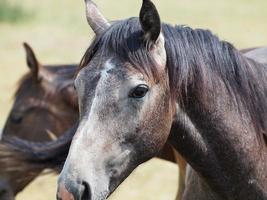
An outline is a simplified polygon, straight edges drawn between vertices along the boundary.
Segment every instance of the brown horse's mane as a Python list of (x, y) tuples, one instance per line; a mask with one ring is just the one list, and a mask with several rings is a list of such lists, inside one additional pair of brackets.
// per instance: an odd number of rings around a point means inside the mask
[[(40, 74), (39, 81), (43, 81), (41, 80), (46, 79), (51, 75), (56, 77), (55, 78), (51, 83), (56, 87), (52, 90), (50, 86), (45, 90), (46, 94), (54, 95), (62, 90), (67, 87), (73, 84), (73, 80), (77, 71), (77, 64), (71, 64), (69, 65), (49, 65), (41, 66), (39, 70), (46, 71), (47, 73), (42, 74), (43, 73), (38, 73)], [(30, 71), (20, 78), (19, 82), (18, 80), (16, 91), (13, 98), (17, 98), (18, 96), (19, 95), (33, 84), (39, 84), (34, 81), (33, 75)]]
[[(222, 41), (208, 30), (194, 29), (183, 26), (172, 26), (164, 23), (161, 28), (165, 38), (165, 47), (167, 55), (167, 69), (172, 94), (177, 101), (182, 105), (186, 104), (186, 95), (189, 90), (195, 94), (198, 101), (205, 104), (208, 88), (216, 88), (221, 87), (218, 83), (218, 77), (226, 88), (233, 102), (238, 106), (240, 112), (248, 113), (260, 138), (267, 137), (267, 108), (266, 104), (267, 100), (267, 69), (263, 65), (244, 57), (232, 44)], [(143, 32), (138, 18), (132, 18), (115, 22), (105, 31), (101, 34), (97, 35), (83, 57), (80, 64), (80, 69), (88, 65), (96, 53), (102, 56), (111, 56), (106, 54), (114, 51), (118, 57), (130, 63), (139, 70), (148, 74), (153, 75), (157, 74), (156, 67), (154, 66), (153, 59), (147, 50), (147, 45), (143, 39)]]
[(30, 82), (31, 82), (32, 85), (33, 81), (33, 74), (32, 76), (31, 72), (27, 72), (29, 73), (24, 74), (19, 80), (17, 83), (17, 87), (14, 95), (14, 99), (15, 97), (16, 99), (19, 94), (20, 90), (22, 90), (26, 87), (27, 87)]

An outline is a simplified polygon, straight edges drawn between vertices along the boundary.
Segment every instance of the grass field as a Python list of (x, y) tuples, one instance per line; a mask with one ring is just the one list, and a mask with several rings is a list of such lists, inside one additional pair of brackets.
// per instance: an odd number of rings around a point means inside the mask
[[(16, 82), (27, 70), (25, 62), (24, 53), (21, 44), (24, 41), (29, 42), (36, 51), (39, 59), (42, 63), (77, 63), (81, 58), (93, 35), (87, 24), (85, 17), (83, 0), (47, 0), (43, 1), (29, 0), (0, 0), (0, 58), (1, 62), (0, 71), (0, 125), (4, 125), (5, 119), (12, 104), (12, 96), (16, 87)], [(209, 29), (216, 33), (219, 37), (232, 43), (239, 48), (267, 45), (267, 0), (261, 0), (167, 0), (154, 0), (159, 9), (162, 19), (167, 22), (174, 24), (185, 24), (193, 27)], [(153, 160), (139, 167), (111, 198), (114, 200), (124, 199), (129, 200), (170, 200), (174, 198), (177, 187), (177, 170), (175, 165), (165, 162), (157, 160)], [(138, 15), (141, 0), (96, 0), (99, 6), (105, 14), (110, 20), (115, 20)], [(29, 187), (18, 196), (18, 200), (46, 200), (55, 199), (56, 176), (45, 176), (39, 178)]]

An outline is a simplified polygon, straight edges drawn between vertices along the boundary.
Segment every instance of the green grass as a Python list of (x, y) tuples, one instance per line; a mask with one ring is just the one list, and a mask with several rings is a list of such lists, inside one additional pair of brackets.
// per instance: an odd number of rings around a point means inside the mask
[(6, 22), (13, 23), (17, 23), (30, 17), (30, 14), (26, 12), (23, 8), (21, 4), (18, 4), (10, 3), (10, 1), (4, 0), (0, 0), (0, 22)]
[[(21, 43), (25, 41), (29, 42), (36, 51), (37, 56), (42, 63), (68, 63), (79, 62), (84, 52), (90, 43), (93, 34), (87, 24), (84, 12), (84, 0), (47, 0), (43, 1), (31, 0), (0, 0), (0, 14), (5, 16), (0, 22), (0, 58), (1, 62), (0, 67), (0, 126), (2, 126), (9, 111), (12, 103), (12, 96), (16, 87), (17, 80), (28, 70), (26, 66), (24, 53)], [(194, 27), (209, 29), (221, 38), (233, 43), (236, 47), (241, 48), (256, 46), (267, 45), (267, 27), (266, 23), (267, 15), (267, 0), (261, 0), (167, 0), (154, 0), (159, 10), (163, 20), (172, 24), (183, 24)], [(139, 169), (133, 174), (113, 197), (114, 200), (119, 199), (134, 200), (132, 199), (149, 200), (172, 199), (175, 195), (177, 179), (177, 170), (175, 165), (156, 160), (151, 162), (147, 163)], [(95, 0), (109, 20), (116, 20), (138, 15), (141, 2), (141, 0)], [(19, 196), (18, 200), (41, 200), (54, 199), (55, 191), (56, 177), (47, 176), (39, 179), (22, 193)]]

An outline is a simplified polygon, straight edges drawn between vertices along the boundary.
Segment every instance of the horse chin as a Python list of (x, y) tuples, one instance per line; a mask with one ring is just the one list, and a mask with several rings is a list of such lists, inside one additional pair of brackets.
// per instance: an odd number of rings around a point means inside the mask
[(83, 199), (86, 200), (104, 200), (108, 199), (109, 195), (110, 197), (111, 192), (107, 191), (103, 191), (105, 192), (101, 192), (100, 195), (94, 196), (93, 194), (92, 196), (87, 198), (88, 199)]
[[(91, 182), (91, 199), (89, 200), (104, 200), (108, 198), (119, 186), (131, 173), (135, 168), (137, 166), (129, 163), (131, 165), (127, 167), (126, 170), (120, 172), (120, 174), (116, 176), (106, 176), (106, 178), (103, 178), (102, 176), (102, 180), (105, 179), (107, 179), (103, 182), (99, 182), (96, 184), (95, 184)], [(105, 189), (104, 185), (108, 185), (107, 190)], [(101, 177), (101, 175), (100, 175), (96, 177)]]

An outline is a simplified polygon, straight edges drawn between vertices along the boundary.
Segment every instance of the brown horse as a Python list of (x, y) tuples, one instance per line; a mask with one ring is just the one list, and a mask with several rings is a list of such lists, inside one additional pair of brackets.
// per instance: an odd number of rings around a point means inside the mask
[(196, 187), (195, 193), (185, 193), (183, 199), (231, 199), (244, 200), (267, 199), (267, 150), (266, 146), (267, 128), (266, 120), (267, 116), (267, 79), (266, 68), (262, 65), (245, 57), (228, 42), (221, 41), (209, 31), (180, 26), (175, 27), (161, 23), (159, 15), (151, 0), (144, 0), (139, 19), (135, 18), (115, 22), (111, 24), (100, 15), (92, 1), (86, 0), (88, 22), (96, 33), (96, 37), (83, 58), (80, 70), (75, 81), (79, 99), (80, 117), (80, 123), (71, 145), (68, 157), (66, 161), (58, 182), (58, 199), (102, 200), (107, 198), (116, 188), (138, 165), (155, 156), (168, 141), (179, 151), (197, 173), (194, 174), (201, 180)]
[(27, 64), (31, 72), (23, 76), (19, 83), (19, 86), (15, 94), (15, 101), (8, 117), (3, 131), (3, 135), (13, 135), (23, 139), (40, 142), (41, 141), (48, 141), (57, 137), (63, 133), (75, 123), (78, 117), (77, 110), (77, 103), (75, 97), (75, 93), (73, 89), (73, 79), (78, 65), (41, 65), (36, 58), (35, 54), (28, 44), (24, 44), (26, 52)]
[[(21, 79), (15, 97), (15, 101), (7, 120), (5, 126), (3, 133), (3, 142), (8, 144), (13, 143), (17, 146), (19, 142), (23, 142), (22, 149), (17, 149), (23, 151), (27, 150), (27, 145), (37, 145), (26, 141), (41, 142), (55, 140), (73, 125), (78, 119), (78, 114), (76, 93), (73, 89), (73, 79), (77, 69), (77, 65), (42, 65), (37, 59), (31, 47), (25, 43), (24, 46), (26, 53), (27, 64), (31, 72), (27, 74)], [(45, 162), (40, 165), (33, 167), (24, 162), (20, 162), (18, 153), (15, 160), (10, 158), (2, 160), (1, 168), (7, 169), (1, 171), (2, 178), (0, 182), (0, 199), (11, 199), (36, 177), (44, 168), (52, 167), (60, 170), (62, 163), (53, 161)], [(184, 182), (185, 161), (176, 153), (174, 157), (173, 149), (167, 144), (159, 156), (162, 158), (174, 162), (178, 162), (180, 166), (180, 181), (181, 185), (179, 191), (178, 196), (182, 194)], [(64, 149), (66, 149), (66, 153), (57, 158), (64, 161), (66, 157), (69, 146), (68, 140), (64, 134), (64, 141), (68, 142), (64, 145)], [(49, 146), (39, 149), (39, 151), (44, 150), (51, 154), (53, 147), (49, 151)], [(25, 141), (11, 138), (10, 136), (14, 136), (27, 140)], [(16, 165), (20, 165), (19, 170), (16, 166), (15, 171), (9, 169)], [(55, 142), (57, 148), (60, 147), (59, 140)], [(58, 155), (53, 152), (53, 156)]]
[[(54, 140), (61, 135), (72, 126), (78, 120), (77, 102), (73, 88), (73, 80), (78, 65), (41, 65), (38, 61), (32, 49), (25, 42), (24, 46), (26, 51), (27, 64), (30, 70), (21, 80), (15, 96), (15, 101), (8, 117), (3, 132), (3, 139), (2, 143), (6, 143), (9, 137), (14, 136), (31, 141), (41, 142)], [(36, 177), (46, 166), (38, 167), (33, 170), (26, 164), (16, 162), (10, 158), (5, 162), (7, 160), (1, 160), (1, 166), (0, 195), (0, 199), (11, 199)], [(20, 170), (10, 170), (15, 168)]]

